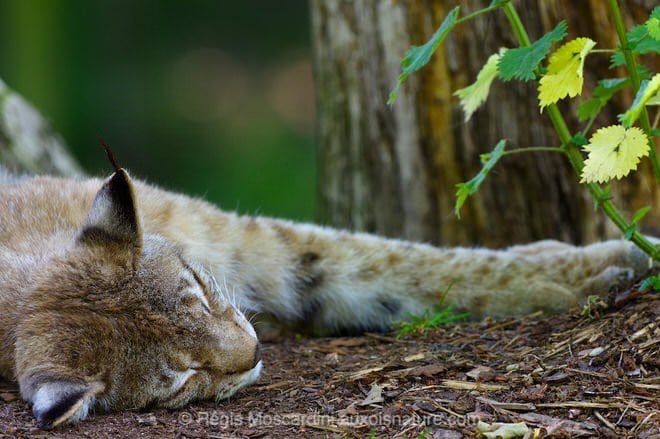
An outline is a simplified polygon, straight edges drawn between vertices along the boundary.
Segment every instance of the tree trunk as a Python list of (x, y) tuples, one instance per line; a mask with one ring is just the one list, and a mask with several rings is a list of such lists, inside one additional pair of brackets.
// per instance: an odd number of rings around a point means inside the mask
[(15, 172), (24, 173), (43, 173), (66, 176), (77, 176), (83, 174), (83, 170), (69, 153), (64, 143), (58, 135), (52, 131), (47, 121), (27, 102), (20, 95), (10, 90), (0, 79), (0, 164)]
[[(452, 92), (472, 82), (487, 58), (501, 47), (517, 47), (503, 12), (497, 12), (456, 27), (426, 67), (408, 79), (394, 105), (388, 108), (385, 101), (400, 71), (399, 61), (410, 46), (424, 44), (456, 2), (424, 0), (311, 0), (312, 23), (317, 89), (321, 220), (332, 225), (448, 245), (480, 243), (491, 247), (548, 238), (580, 243), (614, 235), (614, 228), (594, 204), (563, 156), (551, 153), (524, 154), (503, 158), (476, 194), (465, 204), (460, 221), (453, 214), (455, 184), (471, 179), (481, 167), (479, 155), (491, 150), (500, 138), (508, 139), (507, 148), (559, 145), (547, 115), (540, 114), (534, 84), (494, 82), (488, 102), (466, 124)], [(533, 41), (564, 19), (568, 21), (570, 38), (590, 35), (602, 48), (616, 46), (616, 35), (607, 13), (607, 2), (559, 0), (528, 0), (516, 3)], [(639, 174), (613, 187), (620, 206), (629, 212), (644, 205), (660, 206), (660, 191), (647, 165)], [(625, 71), (607, 71), (608, 55), (592, 55), (588, 58), (586, 86), (591, 89), (597, 79), (624, 75)], [(621, 1), (628, 24), (643, 22), (654, 2), (640, 0)], [(614, 116), (631, 101), (626, 95), (594, 125), (598, 126), (615, 121)], [(488, 5), (490, 1), (461, 1), (462, 11), (472, 11)], [(647, 218), (648, 224), (660, 224), (658, 208)], [(576, 103), (561, 104), (565, 114), (575, 113)], [(582, 126), (569, 116), (568, 124), (576, 133)]]

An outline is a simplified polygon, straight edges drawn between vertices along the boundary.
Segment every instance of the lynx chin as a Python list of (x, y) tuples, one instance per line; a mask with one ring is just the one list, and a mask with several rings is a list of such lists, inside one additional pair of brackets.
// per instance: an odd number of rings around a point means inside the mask
[(204, 201), (172, 193), (132, 180), (122, 168), (105, 181), (13, 176), (0, 168), (0, 309), (0, 375), (18, 382), (22, 397), (30, 402), (38, 425), (43, 429), (82, 420), (92, 411), (182, 406), (194, 400), (225, 398), (257, 380), (262, 369), (257, 336), (248, 318), (257, 316), (281, 327), (312, 334), (350, 334), (388, 329), (391, 322), (432, 307), (448, 289), (448, 302), (475, 317), (518, 315), (535, 311), (560, 312), (579, 304), (588, 294), (604, 291), (623, 276), (640, 275), (650, 268), (648, 258), (625, 241), (611, 241), (578, 247), (549, 240), (502, 250), (443, 248), (267, 218), (240, 216), (222, 211)]

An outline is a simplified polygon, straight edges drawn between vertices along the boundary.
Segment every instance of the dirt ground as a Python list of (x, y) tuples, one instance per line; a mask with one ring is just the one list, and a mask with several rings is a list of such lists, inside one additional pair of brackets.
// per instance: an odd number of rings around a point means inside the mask
[(265, 371), (258, 383), (223, 403), (199, 403), (181, 410), (95, 414), (81, 424), (44, 432), (36, 429), (28, 405), (21, 401), (15, 385), (0, 381), (0, 437), (48, 437), (87, 438), (113, 437), (154, 438), (378, 437), (435, 438), (481, 437), (477, 429), (498, 424), (524, 423), (512, 427), (528, 429), (527, 437), (620, 437), (660, 438), (660, 293), (637, 296), (635, 289), (618, 294), (618, 305), (593, 318), (581, 317), (578, 313), (548, 317), (535, 315), (520, 319), (455, 324), (423, 334), (397, 339), (395, 334), (373, 334), (351, 338), (305, 339), (276, 339), (263, 344)]

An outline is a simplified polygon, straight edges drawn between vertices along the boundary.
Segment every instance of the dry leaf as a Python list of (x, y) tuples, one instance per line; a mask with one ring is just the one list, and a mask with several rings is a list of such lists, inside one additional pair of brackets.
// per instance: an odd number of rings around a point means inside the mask
[(433, 364), (422, 366), (413, 367), (406, 370), (405, 376), (409, 376), (416, 377), (423, 376), (431, 378), (435, 375), (446, 371), (446, 368), (440, 364), (435, 363), (437, 364)]
[(382, 388), (379, 384), (373, 383), (369, 392), (364, 400), (358, 403), (358, 405), (363, 406), (384, 402), (384, 398), (382, 396)]
[(525, 423), (499, 423), (489, 424), (480, 421), (477, 426), (478, 431), (487, 438), (492, 439), (510, 439), (523, 437), (528, 433), (529, 429)]
[(520, 418), (527, 422), (545, 428), (548, 436), (558, 435), (566, 435), (569, 437), (574, 437), (580, 435), (592, 435), (596, 427), (593, 423), (587, 422), (577, 422), (565, 419), (556, 418), (538, 413), (526, 413), (520, 415)]
[(476, 381), (489, 381), (493, 379), (497, 374), (490, 367), (479, 365), (465, 374)]

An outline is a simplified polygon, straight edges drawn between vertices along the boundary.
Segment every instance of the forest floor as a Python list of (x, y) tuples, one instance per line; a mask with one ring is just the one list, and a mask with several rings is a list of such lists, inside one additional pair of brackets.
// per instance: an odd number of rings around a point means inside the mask
[(106, 437), (177, 438), (227, 438), (366, 437), (445, 438), (482, 437), (477, 430), (486, 428), (527, 429), (527, 437), (612, 437), (659, 438), (660, 430), (660, 293), (639, 295), (635, 288), (616, 294), (617, 304), (591, 318), (576, 313), (557, 316), (534, 315), (517, 319), (452, 324), (426, 333), (397, 339), (396, 333), (347, 338), (280, 338), (263, 343), (264, 374), (258, 382), (224, 403), (197, 403), (181, 410), (95, 414), (80, 424), (46, 432), (36, 429), (30, 410), (12, 383), (0, 382), (0, 437), (45, 437), (90, 438)]

